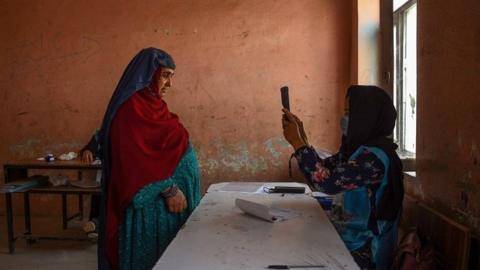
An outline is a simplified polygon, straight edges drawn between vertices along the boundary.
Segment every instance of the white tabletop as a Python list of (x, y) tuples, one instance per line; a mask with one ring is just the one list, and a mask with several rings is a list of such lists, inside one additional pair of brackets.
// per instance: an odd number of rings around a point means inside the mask
[[(314, 269), (359, 269), (333, 226), (316, 200), (308, 195), (302, 194), (273, 194), (238, 192), (233, 191), (227, 192), (220, 191), (227, 183), (220, 183), (210, 187), (207, 193), (157, 263), (154, 268), (158, 270), (185, 270), (189, 269), (204, 270), (255, 269), (265, 269), (269, 265), (325, 265), (325, 268)], [(235, 198), (240, 198), (268, 205), (302, 212), (302, 216), (288, 220), (274, 223), (262, 220), (245, 214), (235, 206)], [(285, 186), (294, 183), (280, 183)], [(296, 183), (293, 185), (304, 185)]]

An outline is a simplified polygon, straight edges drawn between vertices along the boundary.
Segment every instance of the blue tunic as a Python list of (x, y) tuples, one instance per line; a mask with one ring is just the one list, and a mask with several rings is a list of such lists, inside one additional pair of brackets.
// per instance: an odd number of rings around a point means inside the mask
[(320, 159), (312, 147), (306, 147), (298, 149), (295, 154), (302, 172), (306, 178), (318, 189), (329, 194), (344, 192), (341, 214), (332, 217), (333, 222), (348, 249), (353, 252), (367, 247), (371, 254), (370, 259), (375, 264), (377, 269), (389, 269), (392, 262), (392, 256), (396, 242), (398, 221), (390, 221), (375, 219), (374, 214), (388, 181), (389, 158), (384, 151), (376, 147), (361, 146), (346, 160), (342, 159), (338, 154), (324, 160)]

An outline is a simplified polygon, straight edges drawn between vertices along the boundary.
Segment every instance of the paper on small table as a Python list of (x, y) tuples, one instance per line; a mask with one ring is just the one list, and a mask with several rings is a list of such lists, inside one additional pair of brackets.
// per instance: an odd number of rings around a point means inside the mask
[(86, 181), (84, 180), (80, 181), (72, 181), (71, 180), (70, 185), (82, 188), (95, 188), (100, 186), (98, 182), (89, 180)]
[(236, 206), (246, 213), (252, 215), (270, 222), (277, 222), (292, 219), (301, 216), (302, 212), (289, 209), (274, 207), (271, 208), (262, 204), (261, 204), (246, 200), (237, 198), (235, 202)]

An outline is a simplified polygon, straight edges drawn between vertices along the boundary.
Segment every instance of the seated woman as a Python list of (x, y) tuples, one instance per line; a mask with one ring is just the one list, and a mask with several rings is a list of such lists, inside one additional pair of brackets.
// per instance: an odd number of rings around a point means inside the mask
[[(98, 219), (100, 203), (100, 195), (91, 195), (91, 199), (89, 219), (83, 226), (83, 230), (87, 233), (88, 237), (92, 239), (98, 239), (98, 233), (97, 229), (98, 225)], [(79, 153), (82, 162), (90, 164), (90, 163), (94, 162), (95, 159), (99, 157), (97, 153), (99, 147), (97, 137), (97, 132), (91, 137), (91, 138), (87, 145), (82, 148)]]
[(342, 144), (338, 153), (331, 157), (324, 159), (319, 158), (314, 148), (309, 146), (302, 123), (295, 115), (284, 109), (285, 116), (282, 121), (285, 139), (295, 148), (294, 156), (298, 161), (300, 170), (308, 181), (319, 190), (329, 194), (343, 193), (343, 210), (341, 216), (333, 217), (333, 221), (343, 240), (358, 264), (364, 269), (390, 269), (397, 237), (397, 228), (403, 200), (403, 185), (402, 164), (395, 150), (398, 146), (391, 140), (396, 118), (396, 112), (391, 99), (382, 89), (372, 86), (351, 86), (347, 93), (345, 109), (345, 115), (341, 120), (342, 138)]
[(180, 121), (178, 116), (170, 112), (163, 98), (170, 86), (175, 67), (174, 62), (170, 55), (159, 49), (149, 48), (141, 51), (134, 57), (124, 72), (111, 99), (105, 115), (99, 137), (102, 154), (103, 173), (102, 182), (103, 195), (100, 215), (99, 252), (99, 269), (151, 269), (174, 237), (189, 215), (198, 204), (200, 199), (199, 169), (196, 155), (189, 141), (189, 134)]

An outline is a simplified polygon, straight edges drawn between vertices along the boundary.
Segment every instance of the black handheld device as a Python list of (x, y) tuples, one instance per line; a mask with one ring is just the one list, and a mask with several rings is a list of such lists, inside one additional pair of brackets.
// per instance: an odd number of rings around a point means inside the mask
[(277, 186), (271, 187), (267, 186), (263, 188), (266, 193), (301, 193), (301, 194), (305, 193), (305, 187), (297, 186)]
[(288, 92), (289, 90), (288, 86), (284, 86), (280, 88), (281, 94), (281, 99), (283, 108), (284, 108), (290, 111), (289, 100), (289, 96)]

